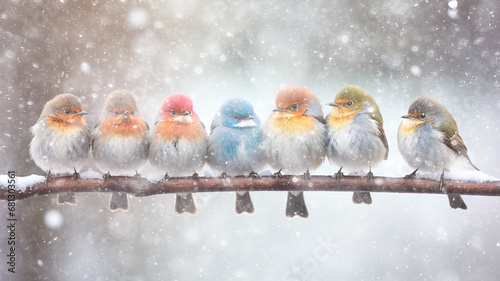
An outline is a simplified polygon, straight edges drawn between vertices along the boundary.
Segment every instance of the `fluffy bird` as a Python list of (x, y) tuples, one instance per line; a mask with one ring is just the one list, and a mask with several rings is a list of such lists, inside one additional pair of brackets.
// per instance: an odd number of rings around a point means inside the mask
[[(276, 107), (271, 115), (263, 127), (263, 144), (269, 165), (274, 169), (293, 174), (304, 172), (306, 179), (309, 175), (309, 171), (318, 167), (324, 160), (326, 152), (326, 134), (323, 114), (319, 99), (308, 89), (302, 86), (296, 85), (285, 85), (280, 88), (276, 96), (275, 101)], [(302, 192), (288, 192), (286, 214), (289, 218), (298, 215), (302, 217), (307, 217), (308, 213)]]
[[(59, 94), (46, 103), (35, 125), (31, 127), (33, 138), (31, 142), (29, 151), (31, 157), (37, 166), (47, 173), (47, 182), (52, 174), (70, 174), (74, 172), (74, 178), (78, 179), (78, 173), (84, 164), (88, 156), (90, 143), (89, 138), (90, 130), (84, 119), (85, 112), (79, 98), (71, 94)], [(57, 202), (60, 204), (76, 204), (76, 198), (73, 192), (58, 193)]]
[[(105, 175), (105, 180), (111, 175), (130, 175), (135, 172), (138, 177), (137, 171), (147, 162), (149, 143), (147, 137), (148, 125), (141, 117), (138, 108), (136, 98), (131, 92), (124, 90), (118, 90), (112, 92), (106, 100), (99, 121), (91, 135), (92, 145), (92, 152), (96, 165)], [(127, 193), (123, 192), (112, 192), (109, 209), (112, 211), (121, 210), (128, 210), (128, 200)]]
[[(418, 170), (429, 172), (442, 171), (440, 185), (444, 188), (444, 172), (449, 171), (451, 167), (457, 165), (468, 170), (479, 170), (468, 157), (467, 149), (463, 140), (459, 135), (456, 122), (451, 114), (442, 103), (429, 96), (422, 96), (413, 101), (409, 108), (407, 115), (402, 116), (403, 119), (398, 130), (398, 145), (401, 153), (406, 162), (416, 170), (406, 177), (414, 177)], [(459, 208), (466, 209), (467, 207), (460, 195), (454, 194), (448, 194), (449, 202), (452, 208)]]
[[(335, 97), (334, 102), (328, 103), (332, 108), (326, 119), (328, 138), (327, 155), (330, 161), (344, 168), (357, 172), (361, 169), (369, 169), (367, 176), (370, 180), (373, 176), (371, 168), (388, 157), (388, 143), (383, 127), (383, 120), (378, 106), (372, 96), (359, 87), (353, 85), (349, 85), (342, 88)], [(353, 196), (353, 202), (371, 204), (372, 200), (369, 192), (355, 192)], [(341, 169), (336, 175), (341, 177)]]
[[(261, 170), (265, 164), (265, 155), (261, 145), (262, 135), (262, 131), (260, 127), (260, 120), (256, 115), (252, 106), (248, 101), (240, 98), (236, 98), (228, 100), (224, 103), (214, 117), (211, 127), (211, 133), (209, 137), (208, 156), (208, 163), (213, 170), (226, 173), (231, 176), (246, 175), (255, 176), (257, 172)], [(254, 207), (248, 191), (236, 193), (236, 211), (238, 214), (243, 212), (254, 213)]]
[[(196, 171), (201, 169), (205, 165), (207, 150), (207, 134), (204, 126), (200, 121), (193, 109), (193, 103), (189, 96), (179, 93), (175, 93), (165, 98), (159, 110), (154, 130), (151, 136), (151, 143), (149, 155), (150, 163), (159, 171), (163, 172), (167, 178), (170, 176), (186, 176), (192, 174), (196, 177)], [(196, 207), (191, 193), (180, 193), (176, 195), (175, 211), (179, 214), (186, 212), (194, 214), (197, 212)]]

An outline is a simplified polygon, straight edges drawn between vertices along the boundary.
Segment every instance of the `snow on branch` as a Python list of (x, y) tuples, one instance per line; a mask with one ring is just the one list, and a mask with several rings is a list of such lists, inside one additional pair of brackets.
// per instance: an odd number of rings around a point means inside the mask
[(6, 181), (0, 181), (0, 199), (7, 200), (14, 198), (18, 200), (44, 195), (70, 191), (75, 192), (108, 192), (117, 191), (126, 192), (139, 197), (159, 194), (195, 192), (268, 191), (337, 191), (351, 192), (356, 191), (402, 193), (458, 194), (467, 195), (500, 196), (500, 181), (479, 182), (456, 180), (445, 180), (444, 188), (440, 187), (439, 182), (434, 180), (417, 178), (411, 179), (383, 177), (375, 177), (369, 181), (366, 177), (352, 176), (347, 176), (337, 179), (333, 176), (318, 176), (314, 175), (307, 178), (300, 176), (277, 176), (247, 177), (239, 176), (234, 178), (200, 177), (181, 177), (153, 182), (141, 177), (110, 176), (107, 180), (99, 178), (91, 178), (75, 179), (71, 176), (51, 178), (47, 183), (43, 180), (25, 187), (6, 186)]

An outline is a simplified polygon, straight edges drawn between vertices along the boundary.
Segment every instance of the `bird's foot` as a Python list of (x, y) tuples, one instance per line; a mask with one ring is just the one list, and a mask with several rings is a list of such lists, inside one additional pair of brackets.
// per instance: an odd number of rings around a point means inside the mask
[(373, 179), (374, 176), (371, 170), (371, 166), (370, 169), (368, 173), (367, 174), (367, 178), (369, 181)]
[(307, 181), (311, 179), (311, 175), (308, 169), (303, 175), (305, 181)]
[(225, 179), (228, 177), (228, 173), (226, 172), (222, 172), (220, 178), (224, 180)]
[(170, 175), (169, 177), (168, 172), (164, 175), (163, 179), (164, 181), (168, 181), (170, 179)]
[(439, 189), (445, 193), (446, 193), (447, 189), (445, 184), (444, 181), (444, 171), (443, 171), (440, 177), (439, 185)]
[(418, 168), (411, 173), (412, 174), (405, 175), (404, 179), (414, 179), (416, 177), (416, 173), (418, 170)]
[(343, 175), (342, 170), (343, 167), (341, 167), (338, 171), (338, 172), (334, 174), (335, 179), (338, 180), (339, 180), (344, 177), (344, 173)]
[(283, 174), (281, 173), (282, 169), (281, 169), (275, 173), (274, 174), (276, 180), (278, 180), (283, 177)]
[(138, 182), (141, 178), (141, 175), (136, 171), (133, 177), (134, 177), (134, 180), (135, 178)]
[(200, 180), (199, 179), (199, 174), (198, 173), (194, 171), (192, 175), (193, 179), (196, 181)]
[(48, 186), (48, 182), (52, 179), (51, 171), (49, 170), (46, 176), (45, 183), (45, 188), (49, 187)]
[(107, 173), (103, 174), (103, 178), (106, 183), (111, 177), (111, 175), (109, 171)]
[(251, 171), (249, 175), (250, 178), (255, 179), (253, 178), (258, 178), (259, 176), (257, 172), (253, 171)]
[(80, 175), (76, 170), (75, 168), (74, 171), (74, 172), (72, 176), (73, 180), (78, 180), (80, 179)]

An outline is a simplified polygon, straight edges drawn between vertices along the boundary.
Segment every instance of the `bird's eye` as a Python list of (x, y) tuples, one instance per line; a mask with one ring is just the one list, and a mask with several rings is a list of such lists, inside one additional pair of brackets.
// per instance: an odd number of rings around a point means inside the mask
[(132, 116), (135, 112), (136, 111), (131, 111)]
[(174, 110), (172, 110), (171, 113), (172, 115), (176, 115), (176, 111)]
[(116, 110), (114, 113), (115, 116), (118, 116), (119, 114), (118, 110), (117, 112)]
[(298, 108), (298, 104), (293, 104), (291, 107), (292, 110), (296, 110)]
[(422, 113), (420, 116), (421, 119), (424, 119), (428, 116), (424, 113)]
[(349, 107), (353, 105), (353, 102), (351, 101), (349, 101), (345, 104)]
[(71, 111), (68, 109), (66, 109), (64, 110), (65, 114), (70, 114)]

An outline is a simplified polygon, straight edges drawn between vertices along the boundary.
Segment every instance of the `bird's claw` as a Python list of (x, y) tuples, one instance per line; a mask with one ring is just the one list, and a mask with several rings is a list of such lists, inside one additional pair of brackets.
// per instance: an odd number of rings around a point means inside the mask
[(335, 179), (338, 180), (339, 180), (344, 177), (344, 173), (343, 175), (342, 170), (343, 167), (341, 167), (338, 171), (338, 172), (334, 174)]
[(135, 178), (133, 179), (140, 180), (141, 176), (137, 171), (136, 172), (133, 177)]
[(311, 175), (308, 169), (303, 175), (305, 181), (307, 181), (311, 179)]
[(103, 178), (106, 183), (111, 177), (111, 175), (109, 171), (108, 171), (107, 173), (103, 174)]
[(372, 180), (374, 176), (372, 172), (371, 173), (371, 169), (367, 174), (367, 178), (368, 180)]
[(74, 171), (74, 172), (72, 176), (73, 179), (76, 180), (80, 179), (80, 175), (76, 170), (75, 168)]
[(168, 172), (164, 175), (163, 179), (164, 181), (168, 181), (170, 179), (170, 175), (169, 177)]
[(51, 171), (49, 170), (46, 177), (45, 184), (45, 188), (49, 187), (48, 186), (48, 183), (51, 179), (52, 178), (51, 175)]
[(194, 172), (192, 176), (195, 181), (198, 181), (199, 179), (199, 174), (196, 172)]
[(444, 182), (444, 170), (440, 177), (439, 185), (439, 189), (445, 193), (446, 193), (446, 190), (447, 192), (446, 186)]
[(416, 170), (412, 172), (412, 173), (405, 176), (404, 179), (414, 179), (416, 177), (416, 173), (418, 170), (417, 168)]
[(275, 173), (274, 174), (276, 180), (278, 180), (283, 177), (283, 174), (281, 173), (282, 169), (281, 169)]
[(254, 171), (251, 171), (249, 175), (249, 177), (251, 177), (253, 179), (259, 177), (258, 173)]

